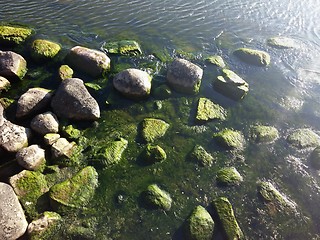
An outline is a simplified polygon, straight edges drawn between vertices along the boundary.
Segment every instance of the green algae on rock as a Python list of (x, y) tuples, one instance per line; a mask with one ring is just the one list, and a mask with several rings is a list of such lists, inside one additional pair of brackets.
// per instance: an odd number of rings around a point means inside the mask
[(270, 64), (270, 56), (267, 52), (259, 50), (252, 49), (246, 48), (241, 48), (237, 49), (233, 52), (235, 56), (236, 56), (245, 62), (258, 66), (262, 66), (260, 67), (266, 66)]
[(138, 55), (142, 54), (142, 51), (139, 44), (136, 41), (132, 40), (121, 40), (121, 41), (105, 43), (102, 47), (105, 51), (112, 54), (131, 55)]
[(213, 135), (213, 136), (217, 141), (219, 145), (228, 149), (236, 149), (240, 150), (244, 148), (245, 144), (245, 139), (243, 135), (240, 131), (237, 131), (229, 129), (225, 129)]
[(227, 240), (238, 240), (245, 239), (244, 235), (242, 231), (239, 226), (235, 216), (234, 213), (232, 206), (228, 199), (225, 197), (219, 197), (213, 201), (213, 205), (215, 210), (224, 230), (226, 237)]
[(147, 142), (154, 142), (156, 139), (161, 137), (164, 136), (170, 125), (164, 121), (160, 119), (150, 118), (145, 118), (142, 122), (142, 135), (143, 139)]
[(226, 66), (226, 65), (222, 57), (217, 55), (212, 55), (214, 56), (210, 56), (205, 59), (208, 62), (216, 66), (221, 68), (225, 68)]
[(217, 173), (217, 177), (216, 177), (218, 184), (230, 186), (231, 185), (238, 185), (243, 181), (243, 177), (240, 174), (235, 167), (227, 167), (220, 169)]
[(298, 129), (288, 135), (287, 139), (288, 143), (289, 143), (294, 146), (299, 148), (316, 147), (320, 145), (320, 137), (316, 133), (311, 130), (307, 128), (301, 128), (303, 129)]
[(19, 26), (0, 25), (0, 44), (7, 45), (18, 45), (24, 42), (27, 38), (33, 34), (33, 30), (30, 28)]
[(48, 40), (42, 39), (37, 39), (33, 41), (31, 47), (31, 56), (34, 60), (38, 61), (47, 60), (53, 59), (59, 52), (61, 50), (61, 46), (57, 43)]
[(63, 126), (61, 130), (62, 130), (62, 135), (68, 139), (70, 140), (74, 140), (78, 139), (81, 135), (82, 134), (80, 130), (76, 128), (72, 125), (66, 125), (68, 126)]
[(316, 147), (312, 152), (310, 156), (310, 162), (312, 167), (318, 170), (320, 170), (320, 147)]
[(153, 93), (156, 98), (160, 99), (164, 99), (168, 98), (172, 96), (172, 92), (170, 88), (165, 84), (163, 84), (161, 85), (156, 88), (155, 89)]
[(71, 68), (67, 65), (61, 65), (59, 69), (58, 73), (60, 80), (64, 80), (70, 78), (74, 77), (73, 76), (73, 72), (74, 73), (72, 68)]
[(166, 152), (161, 147), (157, 145), (147, 144), (147, 145), (145, 149), (142, 154), (144, 162), (151, 164), (164, 161), (167, 157)]
[(280, 36), (276, 36), (278, 37), (273, 37), (268, 39), (267, 42), (268, 45), (275, 48), (284, 49), (293, 48), (297, 47), (297, 44), (295, 40), (291, 38)]
[(190, 160), (196, 162), (202, 166), (207, 167), (213, 166), (212, 165), (215, 160), (215, 158), (205, 150), (202, 146), (198, 145), (196, 145), (193, 149), (189, 156)]
[(9, 90), (11, 86), (10, 81), (5, 78), (1, 76), (0, 77), (0, 93), (3, 91), (7, 91)]
[(155, 208), (159, 208), (165, 210), (165, 211), (169, 211), (171, 207), (172, 203), (172, 200), (169, 194), (165, 191), (159, 188), (159, 186), (155, 184), (152, 184), (148, 186), (147, 190), (143, 193), (144, 199), (146, 203), (149, 207)]
[(98, 185), (98, 174), (92, 166), (89, 166), (84, 168), (71, 178), (63, 182), (57, 184), (51, 187), (49, 193), (50, 200), (51, 206), (54, 210), (61, 214), (71, 211), (75, 209), (80, 209), (85, 207), (89, 203), (93, 196)]
[(185, 235), (187, 240), (211, 240), (213, 236), (214, 226), (215, 224), (212, 218), (208, 212), (205, 208), (199, 205), (193, 211), (190, 216), (187, 220), (185, 224)]
[(259, 125), (255, 126), (252, 126), (250, 129), (250, 137), (254, 142), (261, 143), (266, 143), (271, 142), (279, 138), (279, 134), (278, 130), (274, 127), (272, 126), (268, 126)]
[(225, 120), (227, 115), (227, 113), (225, 109), (219, 105), (214, 103), (213, 102), (206, 98), (200, 98), (198, 102), (198, 104), (196, 116), (196, 120), (200, 122), (203, 122), (216, 119), (219, 120)]

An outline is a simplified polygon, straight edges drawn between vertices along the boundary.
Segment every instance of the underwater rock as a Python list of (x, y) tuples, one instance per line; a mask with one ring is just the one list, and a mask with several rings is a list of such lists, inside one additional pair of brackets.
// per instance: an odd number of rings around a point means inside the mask
[(162, 86), (157, 87), (154, 91), (154, 96), (159, 99), (165, 99), (171, 97), (172, 93), (171, 89), (165, 84), (160, 85)]
[(311, 166), (315, 169), (320, 170), (320, 147), (316, 147), (312, 152), (310, 156), (310, 160)]
[(66, 57), (66, 60), (68, 64), (72, 68), (79, 71), (89, 75), (89, 76), (93, 77), (97, 77), (101, 75), (110, 69), (110, 58), (104, 53), (100, 51), (83, 47), (79, 46), (74, 46), (70, 51)]
[(157, 145), (147, 144), (147, 145), (142, 155), (144, 162), (151, 164), (164, 161), (167, 157), (166, 152), (161, 147)]
[(47, 40), (41, 39), (37, 39), (33, 41), (31, 47), (31, 56), (34, 60), (39, 61), (48, 60), (52, 59), (58, 54), (61, 49), (61, 46), (57, 43)]
[(51, 112), (45, 112), (45, 113), (37, 115), (32, 119), (31, 124), (31, 129), (40, 134), (43, 135), (50, 133), (57, 133), (59, 130), (59, 122), (55, 114)]
[(236, 220), (232, 206), (228, 199), (225, 197), (219, 197), (213, 201), (213, 205), (216, 212), (224, 230), (226, 237), (225, 239), (232, 240), (238, 240), (245, 239), (245, 238), (242, 231), (239, 226), (237, 221)]
[(298, 129), (288, 135), (287, 139), (288, 143), (294, 146), (299, 148), (316, 147), (320, 145), (320, 137), (315, 133), (312, 130), (305, 128), (301, 129)]
[(198, 104), (196, 116), (196, 120), (199, 122), (203, 122), (211, 120), (216, 120), (214, 119), (221, 120), (225, 120), (227, 115), (227, 113), (225, 109), (219, 105), (214, 103), (208, 99), (206, 98), (200, 98), (198, 102)]
[(175, 91), (183, 93), (192, 94), (196, 94), (199, 92), (203, 74), (203, 70), (198, 66), (185, 59), (181, 59), (177, 58), (168, 66), (167, 77), (167, 82)]
[(272, 47), (282, 49), (294, 48), (298, 45), (297, 44), (294, 39), (286, 37), (278, 36), (279, 37), (274, 37), (270, 38), (267, 40), (267, 44)]
[(154, 184), (150, 185), (149, 185), (147, 189), (143, 194), (144, 194), (144, 199), (149, 207), (155, 208), (159, 208), (165, 210), (165, 211), (169, 211), (171, 207), (172, 203), (172, 200), (169, 194), (165, 191), (159, 188), (158, 185)]
[(41, 214), (38, 218), (32, 221), (28, 226), (27, 231), (28, 235), (28, 239), (33, 240), (49, 240), (53, 238), (56, 233), (57, 230), (59, 230), (62, 220), (61, 216), (58, 213), (46, 211), (45, 212)]
[(62, 81), (69, 78), (72, 78), (74, 73), (72, 68), (71, 68), (67, 65), (61, 65), (59, 69), (58, 74), (61, 81), (62, 79)]
[(138, 55), (142, 54), (142, 51), (139, 44), (136, 41), (132, 40), (121, 40), (121, 41), (105, 43), (102, 47), (105, 51), (112, 54), (131, 55)]
[(25, 59), (20, 55), (14, 52), (10, 51), (0, 51), (0, 76), (2, 76), (6, 78), (10, 81), (11, 80), (22, 80), (25, 75), (27, 71), (27, 63)]
[(59, 138), (60, 140), (60, 134), (54, 133), (49, 133), (44, 136), (44, 141), (46, 145), (50, 145), (50, 146), (54, 144)]
[(5, 183), (0, 182), (0, 239), (7, 240), (15, 240), (22, 236), (25, 232), (27, 228), (28, 224), (23, 210), (18, 199), (11, 186)]
[(217, 173), (217, 180), (218, 184), (230, 186), (231, 185), (238, 185), (243, 181), (243, 177), (240, 174), (235, 167), (227, 167), (220, 169)]
[(149, 118), (145, 118), (142, 122), (142, 135), (143, 139), (147, 142), (154, 142), (156, 139), (161, 137), (164, 136), (170, 125), (164, 121), (160, 119)]
[(198, 145), (196, 145), (193, 149), (189, 156), (190, 160), (196, 162), (200, 165), (205, 167), (209, 167), (212, 166), (212, 165), (215, 160), (212, 155), (207, 152), (202, 146)]
[(113, 82), (114, 87), (125, 96), (129, 98), (135, 99), (139, 99), (147, 97), (150, 93), (151, 89), (151, 83), (152, 79), (151, 77), (147, 72), (137, 69), (130, 68), (123, 71), (115, 75)]
[(96, 189), (98, 185), (98, 174), (92, 166), (88, 166), (81, 170), (75, 175), (71, 178), (65, 181), (55, 185), (51, 187), (49, 192), (50, 202), (53, 209), (58, 213), (63, 214), (69, 211), (73, 211), (75, 209), (80, 209), (85, 207), (90, 201), (94, 195)]
[(185, 224), (185, 235), (187, 240), (212, 240), (213, 237), (214, 227), (215, 224), (211, 216), (205, 208), (199, 205), (195, 208), (190, 216), (187, 220)]
[(226, 65), (222, 57), (217, 55), (213, 55), (215, 56), (210, 56), (205, 59), (208, 62), (216, 66), (221, 68), (225, 68), (226, 66)]
[(216, 79), (213, 83), (214, 88), (219, 92), (224, 95), (234, 100), (238, 100), (241, 99), (248, 93), (249, 89), (249, 84), (239, 76), (237, 74), (230, 70), (226, 69), (222, 69), (221, 74)]
[(270, 55), (266, 52), (260, 50), (256, 50), (247, 48), (239, 48), (233, 52), (235, 56), (236, 56), (239, 58), (243, 61), (247, 63), (262, 67), (266, 66), (270, 64)]
[(16, 157), (17, 162), (23, 167), (28, 170), (34, 170), (32, 171), (40, 170), (44, 168), (46, 163), (45, 154), (45, 150), (39, 147), (41, 146), (37, 145), (31, 145), (29, 146), (21, 149), (17, 152)]
[(53, 98), (52, 97), (51, 106), (55, 114), (62, 118), (66, 118), (76, 120), (97, 120), (100, 116), (100, 110), (99, 106), (97, 102), (90, 94), (86, 88), (82, 80), (77, 78), (70, 78), (62, 81)]
[(7, 91), (11, 86), (10, 81), (5, 78), (0, 76), (0, 93), (3, 91)]
[(38, 88), (31, 88), (21, 95), (17, 103), (17, 108), (16, 117), (19, 118), (25, 117), (41, 111), (46, 108), (49, 104), (52, 97), (52, 93), (47, 89), (36, 87)]
[(266, 143), (271, 142), (279, 138), (279, 134), (278, 130), (274, 127), (270, 126), (256, 125), (258, 126), (252, 126), (250, 129), (250, 137), (254, 142), (261, 143)]
[(240, 150), (244, 148), (245, 144), (245, 139), (243, 135), (240, 131), (237, 131), (229, 129), (225, 129), (213, 135), (213, 136), (217, 141), (218, 144), (228, 149), (238, 149)]
[(73, 142), (70, 143), (67, 139), (63, 138), (59, 138), (59, 139), (55, 141), (52, 145), (51, 149), (52, 157), (55, 158), (65, 157), (66, 158), (71, 158), (76, 146), (76, 144), (77, 143)]
[(24, 42), (28, 37), (32, 35), (33, 31), (31, 28), (24, 27), (20, 26), (13, 26), (1, 25), (0, 28), (0, 44), (3, 45), (18, 45)]

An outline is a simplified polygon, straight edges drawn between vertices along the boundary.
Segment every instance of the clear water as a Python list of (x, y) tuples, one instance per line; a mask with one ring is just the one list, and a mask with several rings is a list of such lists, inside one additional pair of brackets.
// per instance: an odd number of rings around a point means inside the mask
[[(100, 185), (95, 197), (88, 209), (70, 218), (61, 234), (65, 238), (70, 237), (70, 228), (82, 226), (87, 231), (88, 239), (182, 239), (181, 226), (196, 205), (208, 206), (216, 196), (227, 196), (232, 203), (239, 223), (248, 239), (319, 239), (320, 230), (320, 174), (311, 168), (307, 158), (312, 149), (298, 150), (291, 147), (285, 142), (286, 137), (294, 128), (307, 127), (320, 132), (320, 85), (320, 0), (314, 0), (261, 0), (223, 0), (183, 0), (146, 1), (62, 0), (58, 1), (38, 0), (0, 1), (0, 21), (25, 23), (35, 27), (38, 34), (59, 42), (67, 49), (77, 44), (99, 49), (104, 42), (127, 38), (139, 41), (144, 51), (150, 54), (156, 49), (166, 50), (172, 55), (179, 51), (190, 52), (196, 56), (194, 60), (203, 67), (205, 72), (200, 95), (213, 99), (228, 109), (230, 118), (222, 123), (211, 122), (205, 125), (206, 131), (202, 133), (193, 132), (190, 121), (197, 97), (178, 97), (164, 101), (162, 110), (154, 110), (153, 99), (145, 102), (135, 103), (122, 100), (104, 112), (97, 128), (87, 130), (86, 134), (93, 142), (106, 141), (114, 136), (117, 128), (121, 129), (121, 134), (129, 140), (129, 149), (122, 164), (111, 169), (99, 171)], [(225, 127), (231, 127), (242, 131), (247, 135), (250, 125), (257, 123), (273, 125), (279, 129), (281, 138), (272, 144), (264, 145), (249, 144), (240, 157), (217, 148), (212, 140), (212, 133)], [(172, 129), (158, 143), (168, 152), (168, 161), (157, 165), (141, 166), (136, 160), (144, 145), (136, 140), (136, 127), (143, 118), (151, 116), (159, 117), (171, 123)], [(243, 101), (234, 103), (214, 92), (211, 85), (215, 70), (201, 62), (202, 56), (219, 53), (230, 67), (250, 83), (250, 91)], [(298, 206), (295, 213), (288, 216), (272, 215), (257, 196), (256, 185), (257, 180), (270, 180)], [(169, 212), (147, 210), (139, 204), (139, 195), (150, 183), (158, 183), (172, 195), (175, 204)], [(261, 49), (271, 53), (272, 64), (266, 68), (256, 68), (242, 63), (231, 54), (234, 49), (244, 46)], [(185, 160), (195, 143), (203, 145), (208, 151), (218, 156), (218, 162), (211, 169), (203, 169)], [(236, 166), (246, 180), (239, 187), (223, 188), (217, 186), (215, 180), (217, 170), (222, 166)], [(284, 36), (294, 38), (299, 46), (295, 49), (279, 50), (266, 46), (266, 39), (274, 36)], [(101, 101), (109, 98), (111, 93), (105, 91), (100, 94)], [(120, 205), (116, 198), (121, 195), (125, 200)], [(218, 231), (217, 238), (221, 237)]]

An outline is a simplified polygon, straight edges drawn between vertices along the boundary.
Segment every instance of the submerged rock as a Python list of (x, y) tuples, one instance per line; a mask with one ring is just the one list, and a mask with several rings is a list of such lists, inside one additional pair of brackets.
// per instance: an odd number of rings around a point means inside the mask
[(221, 131), (213, 135), (213, 136), (221, 146), (226, 148), (229, 149), (243, 149), (245, 145), (245, 139), (243, 135), (240, 131), (237, 131), (229, 129), (225, 129)]
[(218, 184), (225, 185), (238, 185), (243, 181), (243, 177), (240, 174), (235, 167), (227, 167), (220, 169), (217, 173), (217, 180)]
[(216, 66), (221, 68), (225, 68), (226, 66), (226, 65), (222, 57), (217, 55), (213, 55), (215, 56), (211, 56), (207, 58), (206, 57), (206, 61)]
[(64, 80), (70, 78), (72, 78), (74, 73), (72, 68), (71, 68), (67, 65), (63, 65), (61, 66), (60, 67), (58, 73), (60, 80)]
[(52, 97), (51, 106), (55, 114), (62, 118), (66, 118), (76, 120), (97, 120), (100, 116), (100, 110), (99, 106), (97, 102), (90, 94), (84, 85), (83, 80), (76, 78), (70, 78), (62, 81), (53, 98)]
[(216, 119), (219, 120), (225, 120), (227, 115), (227, 113), (225, 109), (219, 105), (214, 103), (213, 102), (206, 98), (200, 98), (198, 102), (198, 104), (196, 116), (196, 120), (200, 122), (203, 122)]
[(170, 209), (172, 204), (172, 200), (169, 194), (165, 191), (159, 188), (158, 185), (154, 184), (150, 185), (149, 185), (147, 189), (144, 193), (144, 199), (148, 205), (150, 207), (155, 208), (159, 208), (169, 212)]
[(156, 139), (161, 137), (164, 136), (170, 125), (164, 121), (160, 119), (149, 118), (145, 118), (142, 122), (142, 135), (143, 139), (147, 142), (154, 142)]
[(38, 115), (33, 118), (30, 125), (31, 125), (31, 128), (36, 132), (42, 135), (44, 135), (50, 133), (57, 133), (59, 130), (59, 122), (56, 116), (56, 115), (51, 112), (46, 112), (42, 114), (40, 114)]
[(23, 43), (28, 37), (32, 35), (33, 31), (31, 28), (24, 27), (20, 26), (15, 26), (1, 25), (0, 28), (0, 44), (3, 45), (17, 45)]
[(112, 42), (111, 42), (104, 44), (102, 48), (109, 53), (115, 54), (128, 55), (137, 55), (142, 54), (142, 51), (139, 44), (136, 41), (132, 40), (120, 40), (122, 41)]
[(45, 156), (45, 150), (39, 147), (41, 146), (38, 145), (32, 145), (25, 148), (19, 150), (16, 155), (17, 162), (23, 167), (28, 170), (32, 170), (34, 171), (43, 169), (45, 166), (46, 161)]
[(269, 126), (257, 125), (259, 126), (252, 126), (250, 129), (250, 136), (253, 141), (259, 143), (266, 143), (271, 142), (279, 138), (279, 133), (277, 129), (275, 127)]
[(196, 162), (202, 166), (207, 167), (213, 166), (212, 165), (215, 160), (212, 155), (207, 152), (202, 146), (198, 145), (196, 145), (193, 149), (189, 156), (190, 160)]
[(266, 52), (260, 50), (256, 50), (247, 48), (240, 48), (234, 51), (234, 55), (238, 57), (245, 62), (258, 66), (266, 66), (270, 64), (270, 55)]
[(25, 59), (20, 55), (14, 52), (10, 51), (0, 51), (0, 76), (2, 76), (8, 79), (9, 80), (22, 80), (25, 75), (27, 71), (27, 63)]
[(45, 60), (53, 59), (59, 52), (61, 50), (61, 46), (57, 43), (47, 40), (41, 39), (38, 39), (34, 40), (31, 46), (31, 56), (34, 60), (38, 61)]
[(320, 147), (316, 147), (312, 152), (310, 156), (310, 162), (312, 167), (318, 170), (320, 170)]
[(144, 162), (151, 164), (164, 161), (167, 157), (166, 153), (161, 147), (157, 145), (147, 144), (147, 145), (142, 155)]
[(316, 147), (320, 145), (320, 137), (315, 133), (312, 130), (305, 128), (301, 129), (298, 129), (288, 135), (287, 139), (288, 143), (289, 143), (294, 146), (299, 148)]
[(154, 91), (154, 96), (159, 99), (165, 99), (171, 97), (172, 93), (171, 89), (165, 84), (160, 85), (162, 86), (157, 87)]
[(170, 87), (172, 87), (175, 91), (190, 94), (196, 94), (199, 92), (203, 74), (203, 70), (198, 66), (184, 59), (176, 59), (168, 66), (167, 77), (167, 81)]
[(213, 83), (214, 88), (219, 92), (224, 95), (232, 99), (237, 100), (241, 99), (248, 93), (249, 89), (249, 84), (239, 76), (237, 74), (230, 70), (226, 69), (222, 69), (221, 74), (216, 79)]
[(185, 224), (185, 235), (187, 240), (212, 240), (213, 237), (214, 227), (215, 224), (212, 218), (208, 212), (205, 208), (201, 206), (197, 206), (193, 211), (191, 215), (187, 220)]
[(5, 78), (0, 76), (0, 93), (3, 91), (7, 91), (11, 86), (10, 81)]
[(270, 38), (267, 40), (267, 44), (272, 47), (282, 49), (294, 48), (298, 45), (297, 44), (294, 39), (286, 37), (278, 36), (279, 37), (274, 37)]

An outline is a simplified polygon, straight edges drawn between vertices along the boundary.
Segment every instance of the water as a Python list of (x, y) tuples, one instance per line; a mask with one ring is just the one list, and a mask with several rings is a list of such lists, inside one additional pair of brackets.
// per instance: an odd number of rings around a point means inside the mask
[[(319, 23), (320, 1), (265, 0), (259, 1), (212, 0), (116, 1), (94, 0), (90, 1), (76, 0), (47, 1), (41, 0), (16, 1), (16, 0), (0, 2), (0, 21), (25, 23), (35, 27), (39, 35), (62, 43), (65, 48), (81, 45), (99, 49), (104, 42), (128, 38), (139, 41), (145, 53), (150, 54), (158, 50), (166, 50), (172, 57), (182, 52), (193, 53), (193, 60), (203, 67), (205, 72), (200, 94), (216, 101), (226, 108), (229, 113), (227, 121), (220, 123), (213, 122), (206, 124), (202, 130), (189, 122), (198, 98), (186, 96), (179, 96), (163, 101), (163, 109), (155, 110), (153, 97), (147, 102), (134, 103), (113, 95), (110, 89), (95, 94), (101, 103), (105, 100), (119, 100), (110, 108), (105, 108), (98, 127), (86, 130), (86, 135), (94, 144), (111, 139), (119, 134), (129, 139), (129, 148), (125, 153), (125, 160), (120, 165), (108, 170), (99, 170), (100, 185), (95, 197), (88, 209), (67, 218), (66, 227), (60, 234), (65, 238), (70, 237), (70, 228), (79, 227), (87, 229), (89, 238), (106, 239), (181, 239), (181, 226), (197, 203), (207, 207), (216, 196), (227, 196), (232, 203), (239, 223), (248, 239), (319, 239), (320, 219), (319, 203), (320, 199), (320, 174), (310, 167), (307, 157), (312, 149), (298, 150), (289, 146), (284, 139), (295, 128), (308, 127), (320, 132), (319, 90), (320, 76), (320, 27)], [(258, 123), (272, 125), (279, 129), (281, 138), (274, 143), (265, 145), (248, 144), (246, 150), (241, 155), (222, 151), (216, 147), (211, 138), (213, 132), (228, 126), (243, 131), (247, 137), (250, 125)], [(136, 126), (146, 117), (160, 117), (171, 124), (171, 130), (158, 143), (167, 151), (169, 158), (167, 162), (150, 166), (140, 166), (136, 160), (144, 145), (136, 140), (137, 132)], [(243, 101), (234, 103), (212, 91), (211, 83), (215, 70), (201, 61), (204, 56), (217, 53), (223, 56), (229, 67), (249, 82), (250, 91)], [(273, 215), (257, 197), (256, 184), (257, 180), (270, 180), (298, 206), (291, 216)], [(172, 195), (174, 202), (173, 208), (168, 212), (146, 210), (139, 202), (140, 193), (151, 183), (158, 183)], [(258, 68), (242, 63), (232, 55), (232, 50), (243, 46), (261, 49), (271, 53), (272, 65), (266, 68)], [(215, 184), (216, 171), (223, 166), (236, 166), (246, 181), (238, 187), (222, 188)], [(210, 169), (201, 168), (185, 160), (196, 142), (213, 154), (217, 154), (217, 163)], [(266, 39), (274, 36), (286, 36), (294, 39), (298, 45), (297, 49), (279, 50), (266, 46)], [(204, 132), (198, 134), (194, 128)]]

